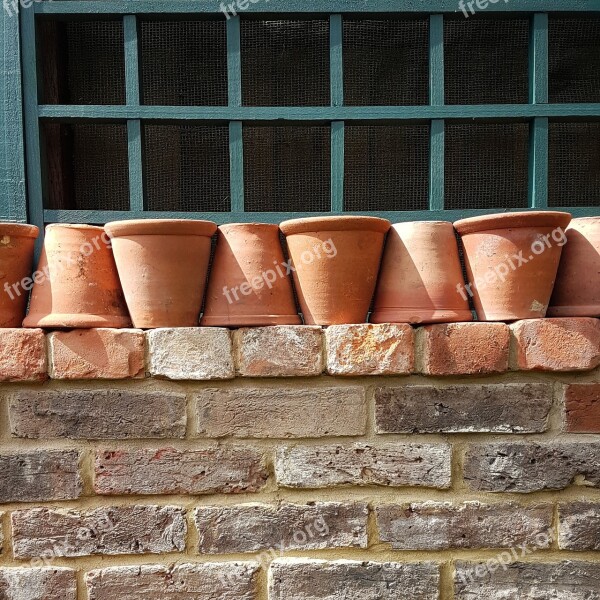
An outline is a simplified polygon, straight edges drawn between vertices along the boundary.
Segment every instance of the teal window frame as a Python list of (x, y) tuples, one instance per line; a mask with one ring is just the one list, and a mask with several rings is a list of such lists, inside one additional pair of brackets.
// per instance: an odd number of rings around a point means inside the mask
[[(9, 177), (2, 171), (2, 187), (8, 184), (9, 194), (2, 193), (0, 217), (25, 221), (24, 164), (27, 172), (27, 220), (40, 226), (50, 222), (103, 223), (110, 220), (140, 218), (208, 218), (219, 223), (243, 221), (276, 222), (307, 213), (244, 212), (244, 170), (242, 131), (243, 123), (264, 122), (290, 123), (315, 122), (331, 124), (331, 212), (310, 214), (356, 214), (343, 210), (344, 184), (344, 129), (348, 122), (430, 123), (429, 205), (426, 211), (384, 211), (372, 213), (394, 221), (444, 219), (450, 220), (499, 210), (444, 210), (444, 138), (446, 122), (461, 120), (486, 121), (526, 120), (530, 127), (528, 202), (529, 208), (544, 209), (548, 207), (548, 127), (551, 118), (599, 120), (600, 104), (548, 104), (548, 13), (600, 13), (600, 0), (515, 0), (490, 3), (484, 13), (509, 13), (530, 16), (529, 99), (528, 104), (445, 105), (444, 100), (444, 16), (460, 12), (457, 0), (310, 0), (303, 2), (284, 0), (250, 3), (241, 15), (259, 14), (272, 17), (293, 15), (329, 18), (330, 28), (330, 107), (258, 107), (242, 105), (240, 16), (227, 19), (228, 106), (147, 106), (140, 103), (138, 18), (147, 15), (222, 15), (219, 0), (55, 0), (35, 3), (32, 8), (20, 11), (20, 30), (5, 16), (4, 60), (14, 63), (3, 67), (4, 90), (10, 84), (18, 89), (23, 86), (24, 140), (18, 114), (2, 114), (2, 123), (16, 140), (19, 158), (5, 168), (12, 170)], [(428, 15), (430, 22), (429, 65), (429, 104), (422, 106), (344, 106), (342, 31), (344, 15), (367, 14), (381, 16), (400, 13)], [(126, 93), (126, 104), (121, 106), (44, 105), (38, 102), (36, 35), (37, 15), (74, 16), (103, 15), (122, 18), (124, 30)], [(144, 210), (141, 129), (145, 119), (168, 121), (229, 124), (229, 140), (231, 212), (160, 212)], [(42, 169), (40, 155), (40, 122), (45, 120), (68, 122), (118, 122), (127, 124), (130, 197), (130, 211), (51, 210), (43, 207)], [(599, 214), (600, 208), (596, 207), (560, 207), (578, 216)], [(6, 164), (15, 142), (5, 140), (0, 149), (0, 166)]]

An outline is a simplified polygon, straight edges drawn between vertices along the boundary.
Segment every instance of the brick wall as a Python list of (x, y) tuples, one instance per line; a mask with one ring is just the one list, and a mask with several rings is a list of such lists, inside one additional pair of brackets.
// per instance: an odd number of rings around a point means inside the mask
[(598, 600), (600, 596), (600, 350), (600, 321), (593, 319), (545, 319), (512, 324), (480, 323), (427, 326), (375, 325), (241, 329), (117, 330), (80, 330), (45, 334), (40, 330), (0, 330), (0, 504), (1, 519), (0, 596), (2, 600), (462, 600)]

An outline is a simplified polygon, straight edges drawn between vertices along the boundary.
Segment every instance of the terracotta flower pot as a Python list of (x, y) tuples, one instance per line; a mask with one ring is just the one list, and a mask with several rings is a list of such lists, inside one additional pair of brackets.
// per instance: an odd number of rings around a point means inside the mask
[(102, 227), (86, 225), (53, 224), (47, 226), (43, 249), (35, 276), (35, 283), (32, 291), (29, 312), (23, 323), (24, 327), (81, 328), (104, 327), (129, 327), (131, 323), (127, 311), (110, 245)]
[(566, 230), (568, 242), (563, 249), (555, 286), (547, 316), (556, 317), (600, 317), (600, 217), (584, 218), (574, 219)]
[(373, 217), (349, 216), (342, 217), (333, 216), (298, 219), (284, 222), (280, 226), (286, 238), (294, 269), (293, 276), (305, 324), (326, 325), (360, 323), (365, 322), (376, 284), (385, 235), (391, 224), (386, 220)]
[(292, 287), (279, 236), (279, 226), (272, 224), (244, 223), (223, 225), (218, 228), (217, 244), (207, 290), (205, 309), (201, 324), (207, 326), (262, 326), (301, 323), (295, 304)]
[(35, 241), (39, 234), (39, 229), (33, 225), (10, 223), (0, 223), (0, 287), (0, 328), (7, 328), (20, 327), (26, 312), (27, 303), (31, 282), (26, 280), (31, 275)]
[(572, 219), (569, 213), (532, 211), (475, 217), (459, 221), (454, 225), (462, 239), (469, 282), (466, 287), (466, 293), (472, 292), (478, 319), (484, 321), (506, 321), (544, 317), (549, 303), (565, 238), (564, 230)]
[(114, 222), (106, 224), (105, 229), (112, 240), (113, 250), (126, 301), (135, 327), (140, 328), (177, 327), (197, 327), (204, 293), (211, 249), (211, 238), (216, 230), (216, 224), (208, 221), (180, 220), (173, 219), (155, 220), (150, 219)]
[(453, 226), (448, 222), (408, 222), (393, 225), (387, 237), (375, 298), (374, 310), (370, 320), (374, 323), (424, 323), (470, 321), (472, 317), (467, 297), (459, 292), (465, 288), (458, 252), (458, 248)]

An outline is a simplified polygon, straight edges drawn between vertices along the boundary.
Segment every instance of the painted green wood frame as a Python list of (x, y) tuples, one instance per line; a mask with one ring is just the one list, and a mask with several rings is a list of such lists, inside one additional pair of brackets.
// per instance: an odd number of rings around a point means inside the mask
[[(149, 14), (220, 14), (220, 0), (56, 0), (34, 4), (34, 9), (22, 11), (21, 24), (30, 221), (39, 224), (46, 222), (78, 222), (101, 223), (109, 220), (145, 217), (208, 218), (222, 223), (244, 220), (275, 222), (303, 213), (244, 213), (244, 194), (242, 122), (317, 122), (331, 124), (331, 213), (343, 213), (344, 179), (344, 128), (347, 121), (385, 121), (430, 123), (429, 211), (361, 213), (379, 215), (395, 221), (418, 219), (452, 219), (499, 210), (444, 210), (444, 141), (446, 120), (526, 121), (530, 123), (529, 207), (544, 208), (548, 205), (548, 123), (552, 117), (600, 119), (600, 104), (548, 104), (548, 12), (600, 12), (600, 0), (514, 0), (489, 3), (485, 13), (510, 12), (531, 15), (530, 54), (530, 93), (528, 105), (447, 106), (444, 102), (444, 15), (459, 12), (458, 0), (309, 0), (302, 2), (279, 0), (248, 2), (241, 14), (296, 15), (328, 17), (330, 26), (330, 77), (331, 99), (329, 107), (251, 107), (242, 105), (241, 72), (240, 16), (227, 19), (228, 86), (229, 100), (225, 107), (145, 106), (140, 104), (139, 59), (137, 16)], [(39, 105), (37, 97), (35, 15), (122, 15), (124, 28), (126, 79), (126, 106), (85, 106)], [(429, 14), (430, 89), (429, 106), (346, 107), (343, 96), (343, 14), (383, 14), (406, 13)], [(147, 119), (229, 123), (231, 211), (215, 213), (154, 212), (144, 210), (143, 188), (141, 122)], [(67, 121), (107, 121), (127, 123), (130, 178), (130, 211), (43, 210), (39, 120)], [(580, 216), (600, 213), (600, 207), (564, 208)]]
[(25, 222), (27, 217), (26, 208), (25, 177), (23, 126), (22, 114), (20, 36), (18, 15), (10, 8), (2, 10), (1, 20), (2, 32), (2, 55), (0, 59), (0, 88), (2, 97), (0, 111), (0, 220), (6, 221)]

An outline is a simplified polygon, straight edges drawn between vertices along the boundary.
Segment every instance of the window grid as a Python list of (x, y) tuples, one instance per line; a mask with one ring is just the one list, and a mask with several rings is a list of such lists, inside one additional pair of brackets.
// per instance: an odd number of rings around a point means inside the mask
[[(376, 213), (398, 221), (418, 218), (451, 220), (463, 216), (498, 210), (444, 210), (445, 129), (447, 121), (478, 119), (501, 123), (506, 119), (527, 121), (529, 125), (528, 207), (545, 209), (548, 205), (548, 130), (550, 121), (575, 117), (596, 122), (600, 117), (600, 104), (548, 104), (548, 10), (567, 10), (554, 0), (524, 0), (517, 8), (530, 11), (529, 78), (529, 105), (446, 105), (444, 101), (444, 14), (455, 12), (455, 3), (448, 0), (425, 0), (419, 10), (429, 12), (429, 103), (425, 106), (348, 107), (343, 103), (343, 14), (331, 14), (339, 2), (311, 2), (312, 13), (305, 14), (306, 19), (329, 14), (330, 38), (330, 107), (242, 107), (241, 46), (240, 16), (227, 18), (227, 56), (228, 102), (227, 107), (145, 106), (140, 105), (140, 63), (139, 20), (146, 14), (158, 13), (196, 16), (200, 13), (216, 13), (218, 8), (183, 0), (175, 7), (167, 2), (158, 9), (153, 3), (140, 0), (135, 6), (119, 0), (99, 2), (79, 0), (56, 0), (52, 3), (35, 3), (35, 10), (22, 12), (21, 25), (23, 52), (29, 200), (29, 220), (39, 225), (56, 221), (104, 222), (115, 218), (157, 217), (210, 218), (220, 222), (247, 220), (277, 221), (299, 213), (244, 213), (244, 168), (243, 123), (286, 121), (290, 124), (327, 123), (330, 127), (331, 213), (344, 213), (344, 144), (346, 123), (385, 122), (392, 124), (428, 123), (430, 127), (429, 204), (427, 211), (381, 211)], [(91, 3), (95, 12), (122, 17), (125, 49), (126, 106), (39, 105), (36, 72), (36, 14), (72, 15), (89, 13)], [(145, 210), (143, 188), (142, 126), (145, 119), (183, 122), (228, 123), (231, 211), (223, 213), (160, 213)], [(40, 157), (40, 119), (47, 120), (123, 122), (127, 123), (130, 202), (130, 211), (68, 211), (43, 209), (42, 172)], [(506, 12), (517, 9), (505, 3), (490, 6), (485, 16), (490, 18), (496, 10)], [(396, 14), (415, 11), (409, 2), (399, 1)], [(598, 207), (575, 207), (574, 214), (595, 214)], [(591, 0), (589, 10), (600, 11), (600, 0)], [(286, 5), (283, 1), (276, 18), (285, 18)], [(251, 12), (260, 12), (260, 7), (252, 6)], [(363, 10), (356, 8), (351, 11), (362, 15)]]

